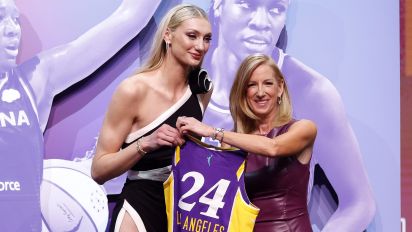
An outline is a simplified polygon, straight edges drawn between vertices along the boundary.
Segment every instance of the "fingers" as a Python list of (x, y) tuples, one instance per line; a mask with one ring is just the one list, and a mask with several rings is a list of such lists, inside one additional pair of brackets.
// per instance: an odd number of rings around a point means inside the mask
[(208, 136), (208, 134), (206, 132), (209, 126), (192, 117), (187, 117), (181, 116), (183, 117), (179, 117), (177, 121), (176, 126), (180, 133), (185, 134), (189, 133), (189, 132), (199, 136)]
[(180, 136), (180, 134), (178, 131), (174, 132), (170, 132), (170, 131), (166, 133), (159, 133), (158, 136), (158, 142), (160, 145), (173, 146), (183, 145), (183, 140)]
[(181, 134), (177, 129), (170, 126), (166, 124), (163, 124), (156, 132), (156, 142), (161, 146), (176, 146), (181, 145), (185, 142)]
[(176, 128), (181, 132), (180, 130), (182, 126), (186, 125), (184, 121), (186, 117), (184, 116), (180, 116), (182, 117), (178, 117), (176, 123)]
[(179, 146), (184, 144), (185, 142), (183, 135), (189, 132), (192, 132), (198, 135), (203, 136), (199, 131), (202, 127), (202, 123), (200, 123), (196, 118), (182, 116), (177, 118), (176, 124), (176, 128), (166, 124), (164, 124), (157, 129), (157, 130), (147, 137), (149, 141), (151, 150), (155, 150), (163, 146)]
[(176, 127), (181, 134), (186, 134), (188, 129), (190, 128), (189, 125), (192, 125), (195, 119), (191, 117), (182, 116), (177, 118)]

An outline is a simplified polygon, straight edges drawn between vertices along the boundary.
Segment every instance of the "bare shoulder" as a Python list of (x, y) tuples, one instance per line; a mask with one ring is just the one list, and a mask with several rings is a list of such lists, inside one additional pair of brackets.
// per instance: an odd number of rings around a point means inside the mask
[(290, 130), (297, 131), (298, 131), (301, 133), (311, 137), (315, 137), (317, 133), (317, 128), (316, 124), (312, 121), (307, 119), (300, 119), (291, 125)]
[(147, 79), (144, 75), (140, 74), (136, 74), (136, 75), (131, 76), (123, 80), (116, 89), (115, 96), (120, 97), (125, 99), (129, 99), (134, 102), (138, 100), (143, 98), (147, 93), (149, 85)]

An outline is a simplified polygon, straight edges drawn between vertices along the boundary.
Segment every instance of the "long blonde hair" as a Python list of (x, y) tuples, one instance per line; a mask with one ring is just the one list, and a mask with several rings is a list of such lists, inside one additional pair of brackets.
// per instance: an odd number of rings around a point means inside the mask
[(164, 40), (164, 36), (168, 28), (173, 31), (182, 24), (183, 21), (193, 18), (203, 18), (207, 20), (209, 19), (205, 11), (199, 7), (191, 4), (179, 4), (168, 11), (166, 15), (163, 18), (156, 32), (152, 45), (150, 55), (145, 63), (137, 72), (138, 73), (146, 72), (158, 69), (164, 61), (168, 47)]
[(234, 123), (234, 130), (243, 133), (250, 133), (257, 128), (257, 121), (261, 119), (255, 114), (253, 112), (247, 102), (247, 89), (248, 83), (254, 70), (261, 65), (267, 65), (272, 68), (275, 73), (276, 82), (279, 84), (283, 83), (284, 90), (281, 96), (281, 102), (278, 107), (278, 111), (272, 125), (277, 126), (285, 124), (291, 120), (292, 116), (292, 107), (285, 79), (274, 60), (268, 56), (263, 54), (253, 54), (245, 58), (238, 69), (235, 80), (230, 91), (230, 110)]

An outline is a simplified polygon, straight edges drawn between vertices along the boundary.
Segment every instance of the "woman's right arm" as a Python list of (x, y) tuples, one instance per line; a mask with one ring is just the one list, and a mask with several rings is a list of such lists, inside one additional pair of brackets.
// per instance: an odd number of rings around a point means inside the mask
[[(142, 151), (149, 152), (156, 150), (162, 146), (173, 146), (182, 145), (184, 142), (178, 130), (166, 124), (161, 125), (156, 131), (147, 136), (140, 138), (140, 153), (136, 141), (124, 149), (120, 149), (128, 134), (135, 129), (133, 125), (139, 118), (139, 111), (146, 115), (151, 110), (146, 108), (143, 103), (146, 99), (148, 86), (141, 81), (136, 80), (139, 78), (130, 78), (123, 81), (117, 89), (114, 94), (102, 126), (96, 148), (96, 153), (93, 159), (91, 173), (92, 177), (97, 183), (102, 184), (107, 181), (124, 173), (136, 164), (144, 155)], [(151, 104), (156, 100), (150, 99)]]
[[(122, 82), (116, 90), (113, 96), (104, 120), (99, 136), (96, 148), (96, 153), (93, 159), (91, 173), (92, 177), (97, 183), (102, 184), (107, 181), (122, 174), (141, 159), (142, 155), (138, 153), (135, 144), (132, 144), (124, 149), (120, 149), (127, 136), (130, 132), (135, 118), (135, 113), (130, 109), (139, 94), (138, 87), (131, 85), (131, 79), (127, 79)], [(142, 150), (146, 150), (143, 146)]]

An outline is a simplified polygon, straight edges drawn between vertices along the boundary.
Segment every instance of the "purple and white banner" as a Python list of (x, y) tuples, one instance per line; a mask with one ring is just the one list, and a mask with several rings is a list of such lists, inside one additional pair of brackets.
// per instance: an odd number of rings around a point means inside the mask
[[(259, 52), (271, 55), (284, 73), (292, 99), (295, 118), (312, 119), (318, 125), (318, 134), (311, 164), (311, 177), (308, 207), (314, 231), (397, 231), (400, 226), (400, 113), (399, 86), (399, 2), (388, 1), (263, 0), (185, 0), (208, 11), (213, 30), (212, 43), (203, 65), (214, 82), (214, 93), (205, 114), (205, 122), (231, 130), (232, 124), (228, 108), (229, 91), (238, 65), (249, 54)], [(119, 194), (124, 181), (124, 175), (99, 186), (90, 177), (90, 167), (99, 131), (110, 99), (118, 83), (135, 72), (147, 55), (154, 32), (166, 10), (183, 1), (90, 0), (52, 1), (0, 0), (0, 50), (0, 172), (0, 231), (105, 231), (109, 215), (106, 195)], [(26, 202), (30, 206), (27, 211), (22, 202)], [(24, 217), (31, 222), (24, 221), (16, 215)]]

